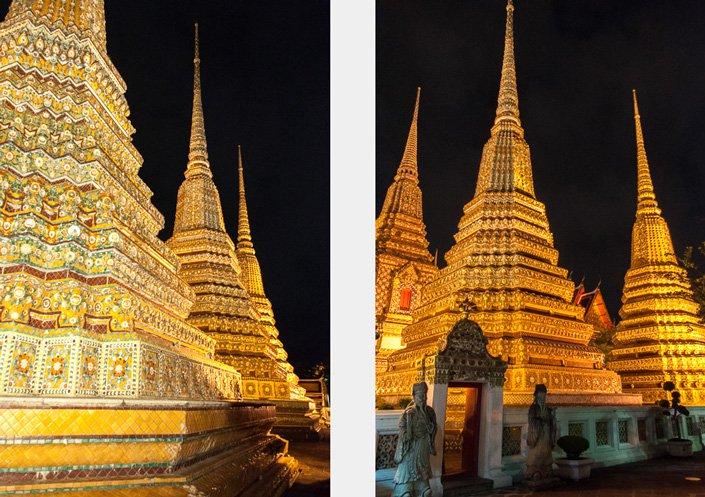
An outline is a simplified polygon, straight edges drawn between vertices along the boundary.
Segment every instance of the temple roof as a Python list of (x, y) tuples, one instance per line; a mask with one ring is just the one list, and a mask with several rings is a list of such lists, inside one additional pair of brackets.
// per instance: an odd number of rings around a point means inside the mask
[(592, 291), (587, 291), (582, 281), (580, 284), (576, 286), (573, 301), (574, 305), (579, 305), (585, 309), (584, 317), (586, 321), (602, 329), (612, 329), (614, 324), (601, 292), (599, 283)]

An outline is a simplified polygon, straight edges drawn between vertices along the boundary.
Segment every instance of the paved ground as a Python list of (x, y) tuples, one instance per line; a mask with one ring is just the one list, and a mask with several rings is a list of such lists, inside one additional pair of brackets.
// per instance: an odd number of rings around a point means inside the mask
[[(521, 485), (499, 490), (477, 494), (478, 497), (705, 497), (705, 452), (698, 452), (691, 458), (677, 459), (668, 457), (604, 468), (593, 469), (589, 479), (578, 482), (567, 482), (559, 487), (542, 491), (532, 491)], [(384, 485), (377, 483), (377, 497), (391, 496), (391, 485), (388, 481)]]
[(289, 453), (299, 461), (302, 472), (292, 487), (284, 495), (284, 497), (330, 497), (330, 450), (329, 439), (327, 438), (319, 442), (299, 442), (291, 441), (289, 447)]
[(593, 469), (590, 479), (579, 482), (567, 483), (563, 486), (549, 490), (532, 492), (525, 488), (519, 487), (483, 494), (484, 497), (494, 496), (511, 497), (654, 497), (705, 497), (705, 452), (700, 452), (689, 458), (680, 459), (668, 458), (653, 459), (646, 461), (604, 468)]

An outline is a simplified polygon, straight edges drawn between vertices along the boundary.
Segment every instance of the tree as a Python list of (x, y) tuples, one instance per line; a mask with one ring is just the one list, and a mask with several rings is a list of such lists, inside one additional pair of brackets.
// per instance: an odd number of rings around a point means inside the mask
[(693, 292), (693, 299), (699, 305), (698, 314), (702, 322), (705, 322), (705, 242), (703, 242), (697, 247), (697, 251), (691, 246), (686, 247), (682, 257), (680, 258), (680, 262), (686, 270), (692, 286)]

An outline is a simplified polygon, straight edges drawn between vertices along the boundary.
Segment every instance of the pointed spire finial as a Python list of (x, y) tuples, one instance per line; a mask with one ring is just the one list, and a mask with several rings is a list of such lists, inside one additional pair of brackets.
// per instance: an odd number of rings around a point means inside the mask
[(638, 205), (637, 210), (657, 207), (657, 204), (649, 167), (645, 146), (639, 111), (636, 89), (633, 89), (633, 99), (637, 153), (637, 171), (638, 175), (637, 179), (638, 183)]
[(200, 174), (205, 174), (210, 177), (212, 176), (208, 160), (207, 145), (204, 123), (201, 89), (200, 58), (200, 48), (198, 22), (195, 26), (194, 74), (194, 80), (193, 101), (191, 130), (187, 170), (184, 176), (188, 177)]
[(416, 180), (418, 179), (417, 152), (417, 141), (418, 119), (419, 108), (421, 88), (417, 87), (416, 97), (414, 109), (411, 123), (403, 156), (396, 175), (395, 179), (406, 178)]
[(252, 253), (254, 252), (249, 222), (246, 200), (242, 154), (240, 145), (238, 145), (238, 167), (239, 189), (238, 231), (237, 244), (237, 249), (251, 249)]
[(512, 0), (508, 0), (506, 10), (507, 10), (505, 34), (505, 40), (502, 69), (495, 122), (495, 126), (503, 122), (509, 122), (521, 127), (519, 114), (518, 97), (515, 62), (513, 26), (513, 14), (514, 8)]
[(197, 22), (194, 24), (195, 32), (195, 52), (194, 63), (196, 64), (200, 64), (200, 50), (199, 29), (199, 25)]

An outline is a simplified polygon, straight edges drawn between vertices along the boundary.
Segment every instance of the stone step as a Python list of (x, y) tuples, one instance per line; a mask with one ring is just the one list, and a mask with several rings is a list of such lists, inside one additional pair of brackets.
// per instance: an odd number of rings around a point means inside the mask
[(483, 478), (458, 475), (458, 476), (443, 477), (443, 497), (462, 497), (474, 495), (492, 490), (493, 486), (493, 480)]

